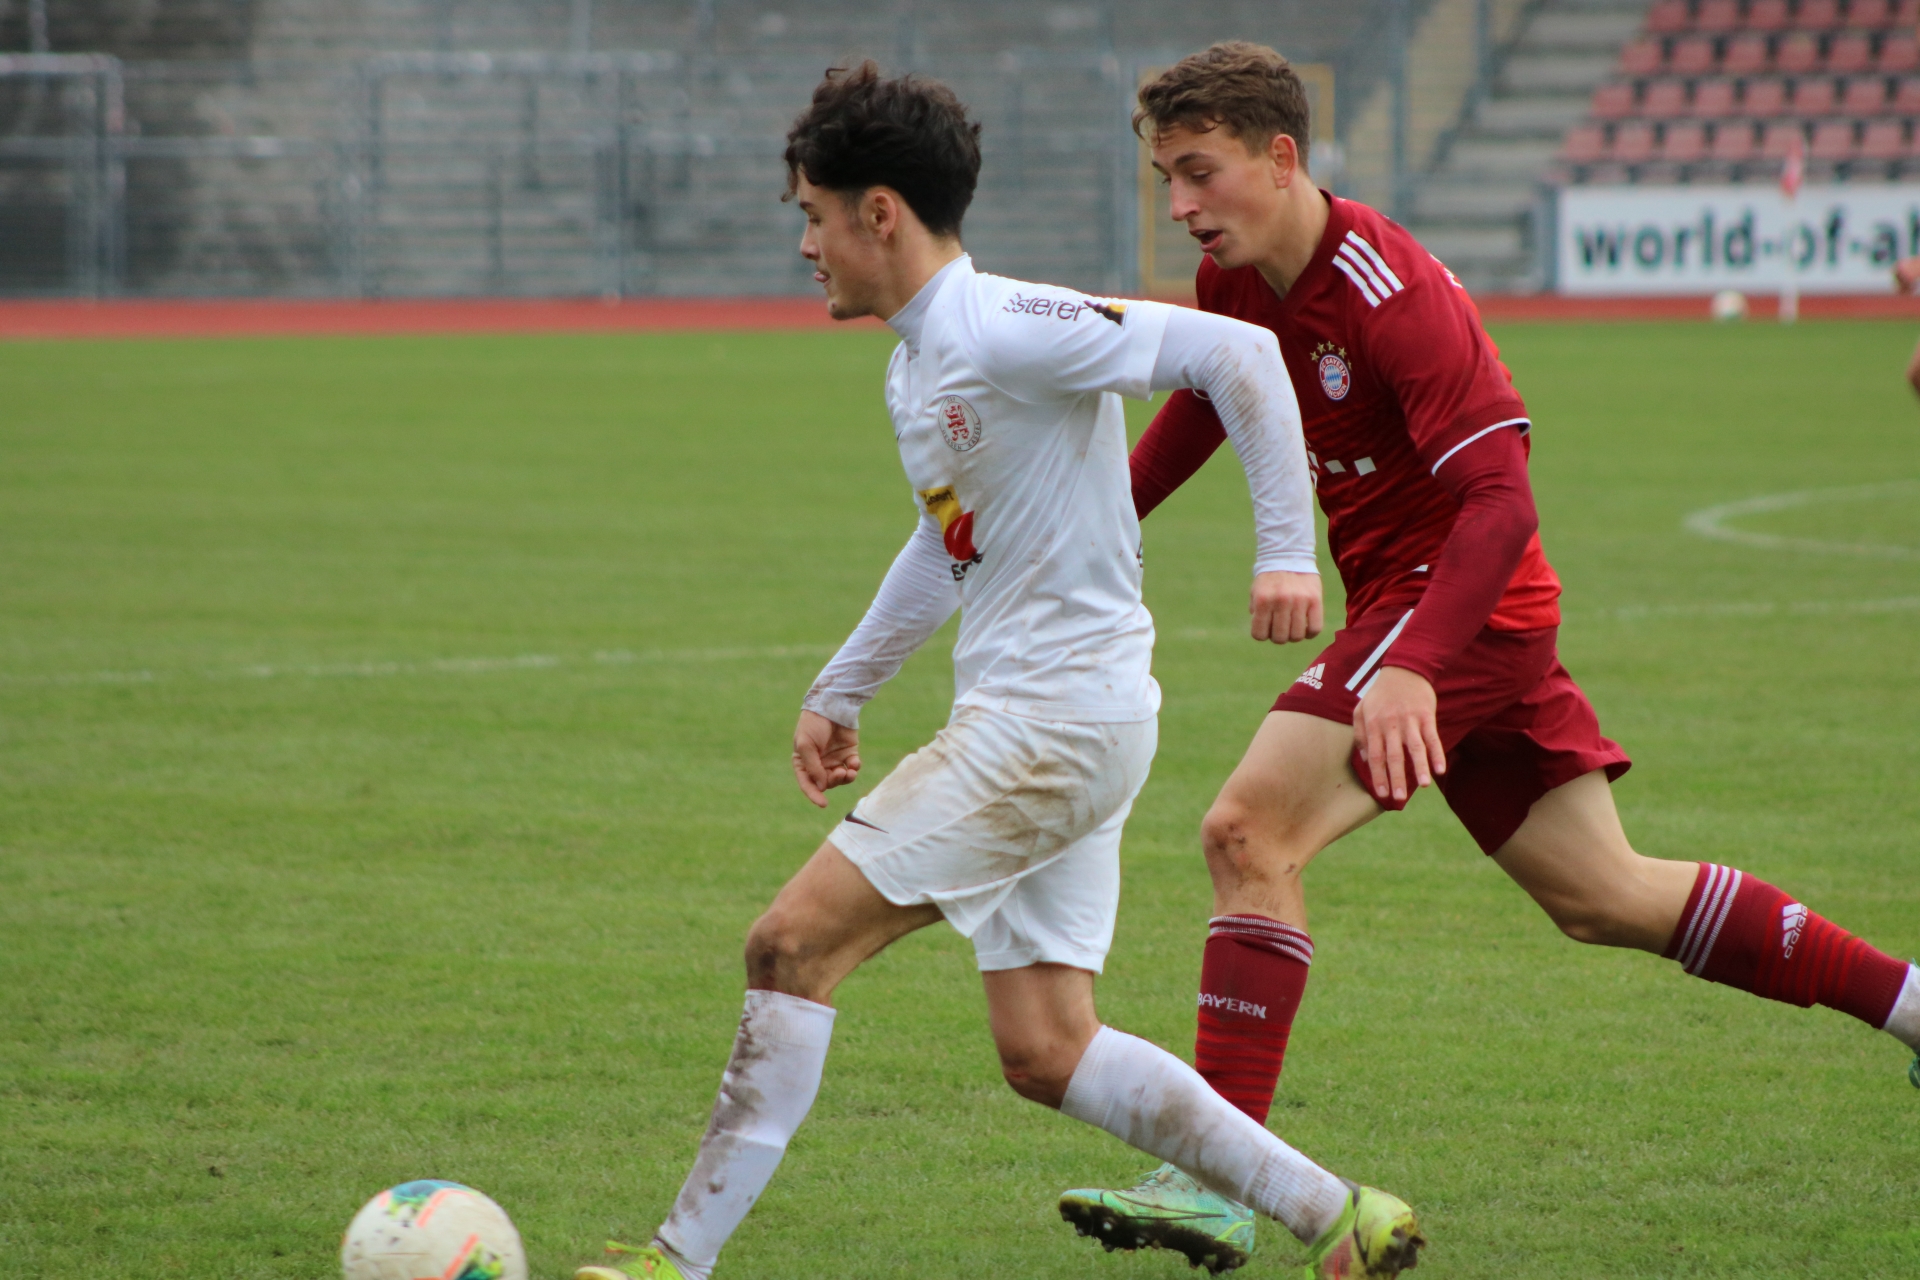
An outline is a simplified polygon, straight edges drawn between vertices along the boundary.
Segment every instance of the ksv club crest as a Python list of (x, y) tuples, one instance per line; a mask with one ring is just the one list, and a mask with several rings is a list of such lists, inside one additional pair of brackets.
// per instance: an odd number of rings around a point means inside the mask
[(982, 436), (982, 422), (972, 406), (960, 396), (948, 395), (938, 403), (937, 412), (944, 441), (953, 451), (965, 453), (980, 443)]
[(1322, 389), (1330, 400), (1337, 401), (1344, 399), (1351, 389), (1351, 371), (1344, 357), (1344, 348), (1337, 348), (1329, 342), (1316, 347), (1314, 354), (1317, 358), (1317, 370)]

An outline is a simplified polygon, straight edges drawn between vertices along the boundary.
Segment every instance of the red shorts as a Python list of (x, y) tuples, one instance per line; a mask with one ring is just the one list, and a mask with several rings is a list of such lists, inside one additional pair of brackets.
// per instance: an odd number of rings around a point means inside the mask
[[(1483, 629), (1436, 681), (1437, 721), (1448, 770), (1435, 781), (1457, 816), (1486, 854), (1499, 850), (1520, 826), (1535, 801), (1552, 789), (1601, 767), (1611, 781), (1625, 773), (1632, 763), (1621, 747), (1601, 735), (1595, 710), (1556, 656), (1557, 626), (1518, 633)], [(1351, 726), (1357, 700), (1390, 652), (1390, 640), (1408, 609), (1378, 606), (1342, 631), (1274, 705), (1274, 710), (1301, 712)], [(1364, 786), (1371, 775), (1361, 751), (1352, 754), (1353, 770)], [(1384, 808), (1399, 809), (1406, 803), (1376, 799)]]

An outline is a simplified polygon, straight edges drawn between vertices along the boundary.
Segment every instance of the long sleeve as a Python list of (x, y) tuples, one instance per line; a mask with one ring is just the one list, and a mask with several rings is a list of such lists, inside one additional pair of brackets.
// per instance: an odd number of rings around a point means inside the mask
[(929, 517), (922, 517), (909, 540), (894, 560), (864, 618), (819, 675), (803, 701), (803, 707), (848, 728), (857, 728), (860, 709), (873, 698), (879, 687), (896, 674), (904, 663), (959, 607), (959, 588), (952, 575), (951, 559), (943, 546), (939, 525)]
[(1226, 439), (1226, 432), (1212, 406), (1195, 392), (1183, 388), (1168, 398), (1130, 454), (1131, 483), (1137, 518), (1143, 519), (1197, 472)]
[(1187, 388), (1203, 393), (1241, 461), (1250, 488), (1256, 533), (1255, 573), (1278, 571), (1317, 573), (1312, 486), (1307, 462), (1299, 406), (1275, 336), (1269, 330), (1228, 317), (1176, 307), (1169, 314), (1152, 376), (1154, 389)]
[(1415, 672), (1432, 682), (1485, 625), (1502, 597), (1539, 525), (1526, 467), (1525, 441), (1516, 428), (1502, 426), (1457, 449), (1434, 473), (1460, 504), (1458, 516), (1432, 572), (1431, 582), (1384, 664)]

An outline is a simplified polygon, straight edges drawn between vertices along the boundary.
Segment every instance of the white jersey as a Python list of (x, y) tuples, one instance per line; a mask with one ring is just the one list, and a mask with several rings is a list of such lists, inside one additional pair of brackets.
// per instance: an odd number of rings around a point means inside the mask
[[(859, 706), (957, 606), (963, 614), (955, 650), (956, 708), (976, 707), (1066, 723), (1125, 723), (1154, 718), (1160, 695), (1150, 669), (1155, 628), (1142, 600), (1141, 539), (1133, 504), (1122, 396), (1149, 396), (1173, 307), (1156, 302), (1101, 302), (1074, 291), (979, 274), (965, 255), (945, 266), (890, 323), (902, 337), (888, 368), (886, 395), (896, 437), (921, 521), (862, 625), (817, 680), (804, 705), (841, 724), (856, 725)], [(1256, 513), (1286, 505), (1286, 530), (1267, 537), (1262, 566), (1314, 571), (1313, 532), (1297, 408), (1270, 336), (1232, 321), (1183, 311), (1215, 347), (1221, 334), (1264, 343), (1273, 367), (1252, 369), (1244, 357), (1233, 370), (1233, 385), (1269, 402), (1222, 413), (1230, 428), (1260, 418), (1262, 467), (1248, 469), (1280, 496), (1264, 500), (1256, 484)], [(1276, 399), (1291, 411), (1295, 464), (1268, 460), (1284, 453)], [(1228, 384), (1227, 376), (1161, 370), (1170, 385)], [(1233, 434), (1246, 462), (1251, 428)]]

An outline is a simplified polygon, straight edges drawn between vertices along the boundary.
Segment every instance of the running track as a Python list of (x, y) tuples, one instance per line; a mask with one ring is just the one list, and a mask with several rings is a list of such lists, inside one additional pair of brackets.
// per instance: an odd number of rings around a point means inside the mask
[[(602, 300), (587, 299), (197, 300), (0, 300), (0, 339), (122, 338), (659, 331), (790, 331), (835, 328), (816, 297)], [(1707, 320), (1705, 298), (1605, 299), (1487, 296), (1477, 300), (1487, 321)], [(1920, 318), (1920, 299), (1882, 295), (1805, 297), (1801, 303), (1802, 318)], [(1754, 298), (1755, 318), (1774, 316), (1772, 298)], [(874, 329), (878, 323), (866, 319), (854, 324)]]

